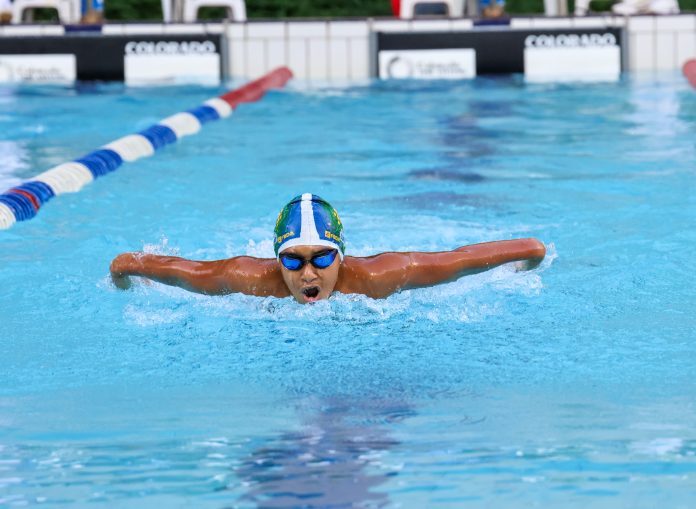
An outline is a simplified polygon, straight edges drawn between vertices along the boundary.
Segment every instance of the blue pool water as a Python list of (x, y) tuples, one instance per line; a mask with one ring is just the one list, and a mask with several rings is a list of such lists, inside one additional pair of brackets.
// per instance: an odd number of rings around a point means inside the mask
[[(63, 507), (259, 507), (688, 508), (696, 506), (696, 329), (693, 252), (696, 245), (696, 94), (679, 76), (628, 77), (616, 85), (528, 85), (518, 77), (481, 78), (465, 83), (383, 83), (344, 89), (292, 89), (274, 93), (152, 157), (129, 165), (73, 194), (54, 199), (34, 218), (0, 234), (0, 505)], [(367, 255), (386, 250), (443, 250), (474, 242), (533, 236), (547, 243), (550, 255), (538, 270), (520, 274), (505, 266), (440, 287), (406, 292), (381, 300), (342, 295), (306, 308), (286, 299), (239, 296), (206, 297), (155, 284), (117, 292), (107, 279), (110, 260), (120, 252), (136, 249), (208, 260), (243, 254), (272, 257), (270, 233), (281, 204), (302, 191), (320, 194), (337, 207), (345, 225), (349, 255)], [(196, 88), (135, 89), (93, 84), (75, 89), (0, 87), (0, 188), (4, 188), (222, 92)]]

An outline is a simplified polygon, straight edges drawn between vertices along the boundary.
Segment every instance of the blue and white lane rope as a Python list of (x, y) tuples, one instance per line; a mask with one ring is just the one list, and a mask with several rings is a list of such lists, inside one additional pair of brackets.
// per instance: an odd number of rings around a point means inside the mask
[(207, 100), (202, 105), (184, 112), (177, 113), (138, 133), (129, 135), (116, 140), (76, 160), (58, 165), (18, 186), (12, 188), (0, 195), (0, 229), (8, 229), (17, 221), (23, 221), (33, 218), (44, 204), (55, 196), (65, 193), (77, 192), (86, 184), (115, 170), (125, 162), (132, 162), (143, 157), (151, 156), (158, 150), (184, 137), (198, 133), (205, 123), (230, 116), (233, 110), (242, 102), (252, 102), (261, 98), (268, 89), (282, 87), (293, 75), (287, 67), (277, 69), (258, 79), (218, 97)]

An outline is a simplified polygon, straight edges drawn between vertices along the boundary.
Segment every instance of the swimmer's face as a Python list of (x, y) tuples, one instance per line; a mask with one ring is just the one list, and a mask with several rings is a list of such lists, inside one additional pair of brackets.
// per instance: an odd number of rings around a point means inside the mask
[(289, 270), (279, 263), (283, 278), (292, 296), (300, 303), (309, 303), (328, 298), (334, 290), (338, 277), (340, 265), (340, 258), (338, 254), (332, 264), (326, 268), (320, 269), (313, 266), (309, 261), (314, 256), (332, 250), (324, 246), (295, 246), (283, 251), (283, 254), (289, 254), (307, 261), (301, 269), (293, 271)]

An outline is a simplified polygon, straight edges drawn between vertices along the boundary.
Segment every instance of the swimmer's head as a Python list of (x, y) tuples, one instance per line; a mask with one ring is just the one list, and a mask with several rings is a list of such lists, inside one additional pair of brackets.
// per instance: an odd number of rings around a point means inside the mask
[(337, 249), (342, 261), (345, 250), (342, 224), (336, 211), (330, 204), (318, 196), (309, 193), (305, 193), (292, 199), (289, 203), (284, 206), (277, 218), (274, 233), (274, 250), (277, 258), (284, 250), (297, 246), (323, 246)]
[(337, 213), (329, 203), (317, 196), (307, 193), (293, 199), (282, 209), (276, 222), (274, 240), (274, 250), (279, 262), (283, 279), (294, 298), (300, 303), (309, 303), (328, 298), (333, 291), (338, 279), (339, 269), (345, 250), (342, 225)]

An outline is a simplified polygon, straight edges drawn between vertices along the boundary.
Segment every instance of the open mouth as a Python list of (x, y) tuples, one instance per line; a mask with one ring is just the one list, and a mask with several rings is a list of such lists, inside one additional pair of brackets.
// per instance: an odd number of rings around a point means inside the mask
[(319, 294), (320, 290), (318, 286), (314, 286), (312, 287), (303, 288), (302, 290), (302, 294), (306, 297), (308, 301), (311, 300), (316, 299)]

